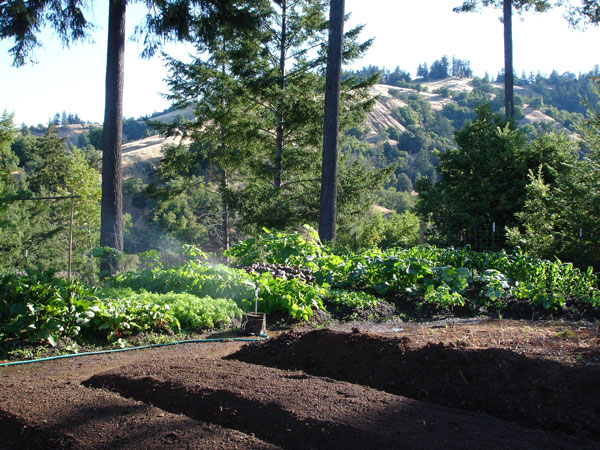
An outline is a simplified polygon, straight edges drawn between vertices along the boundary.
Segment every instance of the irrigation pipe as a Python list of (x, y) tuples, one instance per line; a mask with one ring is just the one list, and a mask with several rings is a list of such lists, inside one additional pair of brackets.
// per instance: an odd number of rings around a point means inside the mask
[(54, 360), (84, 356), (106, 354), (128, 351), (162, 347), (182, 344), (197, 343), (226, 342), (236, 341), (239, 342), (254, 342), (269, 338), (268, 336), (262, 334), (255, 338), (213, 338), (197, 339), (178, 341), (173, 342), (132, 347), (89, 352), (69, 354), (36, 359), (3, 363), (0, 363), (0, 367), (29, 364), (34, 363), (50, 361)]

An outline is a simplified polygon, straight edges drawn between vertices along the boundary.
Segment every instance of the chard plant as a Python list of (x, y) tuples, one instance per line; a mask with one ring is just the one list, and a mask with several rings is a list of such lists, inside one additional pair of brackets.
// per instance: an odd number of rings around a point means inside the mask
[(2, 297), (0, 301), (0, 333), (7, 337), (17, 337), (27, 339), (31, 342), (42, 341), (54, 346), (60, 337), (77, 337), (95, 314), (95, 307), (99, 302), (93, 291), (76, 280), (70, 281), (56, 277), (54, 271), (40, 271), (30, 270), (23, 274), (6, 274), (0, 278), (0, 290)]

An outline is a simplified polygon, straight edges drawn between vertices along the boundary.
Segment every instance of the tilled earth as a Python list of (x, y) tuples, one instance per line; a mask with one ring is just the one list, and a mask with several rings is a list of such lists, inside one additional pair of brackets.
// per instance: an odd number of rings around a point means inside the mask
[(266, 341), (244, 345), (238, 342), (191, 344), (103, 355), (92, 355), (0, 369), (0, 449), (398, 449), (600, 449), (600, 338), (597, 325), (556, 322), (485, 321), (477, 323), (460, 323), (343, 327), (339, 329), (298, 330), (282, 333)]

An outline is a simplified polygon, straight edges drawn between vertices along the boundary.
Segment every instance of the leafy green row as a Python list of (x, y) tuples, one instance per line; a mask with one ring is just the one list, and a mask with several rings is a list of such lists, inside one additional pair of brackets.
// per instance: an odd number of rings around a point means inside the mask
[(471, 301), (487, 306), (497, 303), (499, 299), (513, 296), (518, 299), (530, 299), (534, 305), (547, 309), (561, 308), (569, 301), (590, 303), (593, 307), (600, 307), (600, 292), (598, 288), (598, 278), (591, 267), (586, 271), (581, 271), (570, 263), (544, 260), (528, 256), (522, 252), (476, 252), (469, 249), (439, 248), (432, 246), (420, 246), (407, 249), (397, 248), (384, 251), (373, 248), (355, 254), (347, 252), (338, 254), (320, 244), (314, 231), (308, 229), (303, 236), (298, 233), (285, 234), (265, 229), (259, 238), (248, 240), (232, 248), (228, 254), (246, 263), (263, 262), (294, 265), (312, 270), (320, 286), (331, 286), (371, 292), (380, 295), (393, 295), (404, 294), (423, 296), (425, 300), (444, 306), (464, 306), (468, 294)]
[(314, 308), (324, 309), (320, 288), (295, 279), (274, 278), (271, 274), (251, 275), (242, 270), (228, 267), (223, 265), (202, 263), (195, 260), (191, 260), (179, 267), (168, 269), (157, 267), (147, 270), (128, 272), (120, 275), (109, 281), (108, 286), (121, 289), (128, 288), (136, 292), (150, 292), (162, 294), (190, 294), (199, 298), (212, 299), (212, 305), (220, 299), (226, 299), (238, 308), (239, 313), (254, 310), (256, 300), (259, 311), (268, 313), (280, 311), (297, 320), (306, 320), (311, 316)]
[(160, 294), (148, 292), (144, 290), (136, 292), (129, 288), (105, 288), (100, 293), (105, 303), (109, 299), (114, 302), (149, 305), (153, 308), (167, 308), (174, 318), (175, 327), (190, 331), (196, 331), (228, 325), (233, 319), (241, 317), (242, 311), (232, 299), (214, 298), (207, 296), (201, 297), (188, 293), (170, 293)]
[(112, 342), (123, 337), (146, 331), (177, 331), (181, 329), (196, 331), (228, 324), (235, 318), (241, 317), (242, 312), (232, 299), (200, 297), (187, 293), (150, 293), (144, 290), (135, 293), (132, 289), (105, 288), (98, 292), (88, 288), (79, 282), (56, 278), (53, 272), (41, 272), (31, 271), (24, 275), (6, 274), (0, 278), (0, 338), (19, 338), (35, 342), (44, 341), (55, 346), (60, 338), (67, 337), (82, 340), (91, 339)]
[(53, 272), (45, 272), (29, 271), (26, 275), (6, 274), (0, 278), (0, 337), (14, 337), (28, 340), (32, 342), (45, 341), (54, 346), (61, 337), (78, 338), (99, 338), (111, 341), (123, 335), (129, 335), (145, 330), (178, 329), (180, 326), (167, 305), (154, 304), (139, 298), (119, 299), (99, 299), (93, 291), (77, 281), (70, 281), (55, 277)]
[(245, 300), (253, 299), (255, 288), (253, 277), (240, 270), (235, 269), (219, 264), (203, 263), (195, 259), (191, 259), (181, 266), (168, 269), (157, 267), (151, 269), (126, 272), (115, 277), (107, 282), (108, 287), (129, 288), (135, 291), (145, 290), (149, 292), (165, 294), (170, 293), (189, 293), (198, 297), (229, 298), (240, 304)]

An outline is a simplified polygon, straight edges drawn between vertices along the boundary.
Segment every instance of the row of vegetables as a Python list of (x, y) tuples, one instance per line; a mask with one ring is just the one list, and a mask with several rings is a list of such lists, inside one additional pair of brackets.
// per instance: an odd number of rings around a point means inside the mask
[(164, 268), (154, 253), (152, 268), (120, 273), (97, 288), (59, 278), (50, 272), (30, 271), (24, 274), (5, 273), (0, 276), (0, 339), (24, 339), (56, 345), (63, 338), (104, 343), (119, 342), (131, 335), (144, 331), (175, 333), (227, 326), (258, 304), (258, 308), (268, 314), (278, 310), (285, 317), (298, 321), (308, 320), (316, 310), (364, 310), (375, 307), (378, 302), (428, 304), (436, 308), (457, 309), (463, 311), (502, 311), (508, 300), (527, 302), (534, 308), (547, 311), (558, 311), (581, 306), (594, 310), (600, 309), (598, 277), (591, 268), (583, 272), (569, 263), (536, 259), (520, 252), (476, 252), (469, 249), (439, 248), (427, 246), (382, 251), (375, 248), (355, 253), (345, 250), (333, 250), (320, 244), (314, 230), (307, 227), (303, 233), (283, 233), (265, 229), (261, 236), (247, 240), (231, 248), (226, 255), (237, 267), (209, 263), (201, 250), (186, 245), (187, 261), (176, 267)]

